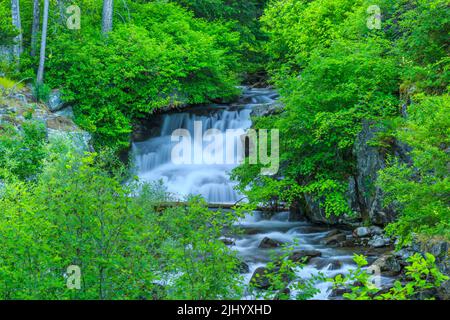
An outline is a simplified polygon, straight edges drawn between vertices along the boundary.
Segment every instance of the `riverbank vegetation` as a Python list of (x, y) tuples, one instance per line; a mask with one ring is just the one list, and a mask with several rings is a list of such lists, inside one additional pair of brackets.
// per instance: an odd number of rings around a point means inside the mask
[[(409, 245), (416, 235), (450, 241), (450, 183), (449, 178), (450, 126), (448, 33), (450, 10), (446, 0), (379, 0), (376, 4), (363, 0), (248, 0), (98, 1), (0, 0), (0, 105), (9, 110), (0, 116), (0, 299), (237, 299), (248, 293), (239, 272), (243, 262), (219, 238), (235, 224), (243, 211), (211, 211), (199, 196), (189, 197), (184, 205), (171, 207), (161, 205), (173, 200), (160, 183), (141, 184), (117, 156), (129, 147), (136, 119), (147, 118), (157, 112), (197, 104), (229, 102), (238, 97), (240, 83), (272, 84), (279, 92), (282, 110), (254, 120), (254, 129), (280, 129), (280, 171), (274, 176), (261, 175), (260, 165), (242, 164), (231, 173), (249, 203), (243, 207), (287, 205), (292, 207), (315, 202), (331, 224), (332, 218), (361, 216), (361, 223), (371, 224), (365, 212), (358, 212), (349, 204), (348, 179), (358, 174), (355, 144), (365, 122), (377, 127), (375, 137), (368, 144), (380, 150), (385, 160), (367, 189), (380, 189), (384, 208), (394, 208), (396, 218), (382, 227), (396, 241), (397, 249)], [(357, 255), (357, 268), (350, 276), (330, 279), (337, 287), (361, 282), (344, 296), (350, 299), (400, 299), (417, 298), (417, 293), (441, 285), (447, 278), (436, 269), (433, 256), (409, 258), (409, 284), (399, 283), (384, 295), (373, 289), (363, 268), (368, 261)], [(69, 139), (52, 139), (35, 113), (36, 107), (18, 116), (9, 104), (15, 92), (31, 86), (35, 104), (46, 104), (53, 89), (61, 91), (65, 105), (71, 105), (75, 123), (93, 137), (92, 146), (77, 146)], [(270, 290), (255, 289), (254, 296), (267, 299), (292, 297), (284, 291), (287, 278), (295, 277), (295, 268), (302, 268), (286, 259), (269, 264), (270, 274), (262, 274)], [(318, 292), (313, 283), (296, 280), (296, 298), (308, 299)], [(74, 278), (69, 266), (82, 268), (80, 283)], [(67, 285), (80, 285), (81, 290), (68, 290)]]
[[(448, 178), (449, 136), (448, 64), (448, 4), (444, 1), (379, 1), (377, 7), (370, 9), (371, 2), (363, 1), (301, 1), (271, 1), (262, 17), (263, 25), (270, 39), (266, 47), (270, 55), (269, 70), (285, 104), (285, 112), (256, 120), (256, 128), (276, 128), (280, 130), (280, 151), (282, 167), (277, 177), (259, 176), (259, 169), (246, 164), (235, 170), (235, 177), (240, 183), (240, 188), (252, 201), (269, 203), (275, 201), (292, 203), (307, 194), (320, 203), (327, 216), (353, 214), (346, 195), (349, 177), (355, 175), (356, 161), (353, 148), (364, 119), (383, 127), (371, 143), (385, 149), (388, 158), (388, 166), (380, 172), (378, 184), (386, 192), (385, 205), (395, 204), (401, 213), (397, 221), (389, 227), (390, 232), (408, 242), (413, 232), (450, 237), (450, 186)], [(388, 150), (396, 139), (413, 147), (410, 163), (404, 163)]]

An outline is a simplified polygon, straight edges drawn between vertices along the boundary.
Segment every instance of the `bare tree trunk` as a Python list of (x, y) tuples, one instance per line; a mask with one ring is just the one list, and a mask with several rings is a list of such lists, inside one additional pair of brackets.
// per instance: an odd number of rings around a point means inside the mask
[(41, 40), (40, 55), (40, 59), (38, 71), (37, 76), (37, 83), (42, 85), (43, 81), (44, 72), (45, 58), (46, 45), (47, 37), (48, 16), (49, 14), (49, 0), (44, 0), (44, 9), (43, 16), (42, 31)]
[(66, 19), (65, 12), (65, 5), (64, 0), (57, 0), (57, 2), (59, 9), (59, 19), (61, 24), (65, 24), (64, 23)]
[(30, 53), (33, 58), (36, 54), (37, 42), (38, 33), (39, 31), (40, 17), (40, 1), (38, 0), (34, 0), (33, 5), (33, 18), (31, 36), (31, 53)]
[(102, 34), (106, 34), (112, 30), (113, 22), (113, 0), (104, 0), (103, 2), (102, 23)]
[(16, 36), (15, 41), (14, 47), (13, 48), (14, 54), (18, 62), (23, 49), (23, 40), (21, 23), (20, 12), (20, 7), (19, 0), (11, 0), (11, 4), (12, 22), (13, 24), (19, 32), (18, 36)]

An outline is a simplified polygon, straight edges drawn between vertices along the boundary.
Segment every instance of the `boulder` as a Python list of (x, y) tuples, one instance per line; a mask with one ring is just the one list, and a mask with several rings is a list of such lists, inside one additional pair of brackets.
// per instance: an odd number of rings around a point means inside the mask
[(340, 261), (335, 259), (316, 257), (315, 257), (311, 259), (310, 260), (309, 264), (320, 270), (326, 268), (329, 270), (338, 270), (342, 267), (343, 263)]
[(383, 229), (377, 226), (373, 226), (369, 227), (370, 234), (373, 235), (382, 235), (383, 233)]
[(325, 238), (321, 240), (321, 243), (325, 245), (337, 245), (342, 242), (346, 241), (346, 235), (342, 234), (337, 234), (330, 237), (325, 237)]
[(283, 243), (280, 241), (268, 238), (269, 237), (265, 237), (261, 242), (259, 246), (259, 248), (266, 249), (271, 248), (275, 248), (280, 247)]
[(350, 293), (352, 292), (351, 289), (343, 287), (338, 287), (332, 289), (329, 296), (328, 297), (329, 299), (336, 300), (341, 299), (344, 294), (346, 293)]
[(391, 245), (390, 244), (390, 239), (385, 237), (379, 236), (374, 236), (368, 243), (368, 245), (375, 248), (379, 248), (383, 247)]
[(235, 243), (234, 239), (226, 238), (221, 238), (220, 241), (224, 243), (224, 244), (228, 246), (232, 246), (236, 244)]
[(356, 237), (362, 238), (365, 237), (369, 237), (371, 234), (371, 230), (367, 227), (359, 227), (354, 230), (353, 235)]
[(290, 260), (294, 262), (308, 262), (311, 258), (320, 256), (323, 254), (319, 251), (315, 250), (302, 250), (298, 251), (295, 251), (290, 254), (288, 258)]
[(371, 266), (375, 272), (378, 270), (384, 275), (389, 276), (396, 276), (400, 274), (402, 270), (402, 267), (398, 259), (395, 255), (389, 254), (382, 256), (373, 262)]
[(280, 278), (280, 267), (276, 265), (273, 269), (269, 269), (265, 267), (258, 267), (254, 272), (250, 280), (250, 284), (257, 288), (262, 289), (267, 289), (271, 286), (271, 282), (268, 276), (269, 275), (277, 276), (277, 279), (280, 279), (283, 284), (288, 285), (291, 280), (290, 274), (293, 270), (289, 270), (289, 272), (283, 272)]
[(240, 261), (237, 265), (237, 272), (239, 272), (241, 274), (245, 274), (250, 272), (250, 270), (249, 266), (246, 262), (242, 261)]
[(60, 110), (64, 108), (65, 104), (61, 97), (62, 97), (60, 90), (52, 90), (49, 96), (48, 100), (47, 105), (50, 110), (50, 111), (55, 112)]

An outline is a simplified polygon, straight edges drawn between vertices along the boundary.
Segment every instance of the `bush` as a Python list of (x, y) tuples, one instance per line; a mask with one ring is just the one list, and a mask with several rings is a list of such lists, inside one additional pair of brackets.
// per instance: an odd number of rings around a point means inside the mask
[(385, 191), (385, 204), (394, 205), (398, 208), (400, 214), (397, 221), (388, 226), (388, 232), (400, 236), (401, 244), (409, 243), (413, 232), (431, 235), (441, 235), (449, 239), (450, 231), (450, 211), (449, 207), (450, 191), (450, 182), (448, 176), (448, 148), (450, 144), (450, 124), (448, 117), (450, 110), (450, 103), (448, 94), (440, 97), (416, 96), (417, 102), (410, 106), (408, 110), (409, 116), (405, 122), (397, 129), (396, 136), (413, 148), (410, 153), (412, 165), (401, 163), (393, 157), (390, 165), (379, 173), (378, 185)]
[(236, 95), (238, 56), (231, 51), (238, 43), (239, 35), (228, 28), (227, 24), (207, 23), (202, 20), (193, 18), (192, 14), (174, 4), (158, 2), (143, 4), (133, 4), (131, 10), (131, 21), (127, 24), (117, 23), (107, 38), (102, 38), (90, 20), (86, 22), (87, 26), (80, 32), (70, 33), (62, 31), (57, 38), (49, 41), (49, 51), (53, 53), (47, 64), (47, 82), (53, 87), (63, 87), (64, 99), (73, 105), (77, 123), (92, 133), (99, 144), (123, 148), (128, 146), (132, 118), (148, 115), (158, 108), (202, 103), (217, 99), (228, 99)]
[[(143, 185), (133, 182), (124, 185), (121, 170), (104, 170), (103, 155), (75, 151), (64, 142), (57, 141), (52, 143), (43, 171), (33, 183), (14, 180), (6, 183), (0, 196), (0, 240), (2, 247), (0, 254), (0, 298), (5, 299), (160, 299), (164, 298), (201, 299), (234, 298), (240, 295), (239, 278), (235, 275), (236, 257), (218, 238), (223, 226), (230, 226), (235, 221), (233, 215), (209, 211), (204, 201), (197, 198), (190, 199), (187, 206), (164, 209), (160, 213), (161, 202), (168, 200), (167, 194), (157, 185)], [(81, 289), (72, 291), (65, 285), (69, 281), (67, 267), (75, 265), (81, 268)]]
[(28, 120), (22, 124), (21, 130), (12, 125), (6, 124), (0, 126), (0, 179), (13, 177), (17, 177), (22, 180), (32, 178), (42, 170), (42, 162), (46, 156), (46, 152), (45, 148), (46, 142), (46, 129), (44, 123)]

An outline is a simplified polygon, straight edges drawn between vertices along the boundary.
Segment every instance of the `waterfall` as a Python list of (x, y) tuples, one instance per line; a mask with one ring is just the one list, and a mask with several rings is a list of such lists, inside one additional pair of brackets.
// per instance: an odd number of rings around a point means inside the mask
[[(138, 177), (142, 181), (149, 181), (162, 180), (170, 193), (181, 199), (191, 194), (203, 196), (208, 203), (217, 203), (230, 204), (238, 202), (242, 197), (234, 188), (235, 184), (229, 178), (230, 171), (237, 166), (243, 158), (244, 150), (243, 142), (239, 138), (233, 143), (225, 144), (227, 130), (232, 130), (243, 135), (252, 125), (250, 114), (255, 106), (268, 105), (273, 104), (277, 96), (274, 91), (265, 89), (252, 89), (244, 88), (243, 94), (237, 103), (233, 105), (215, 105), (194, 108), (187, 111), (167, 114), (163, 115), (159, 135), (142, 142), (134, 142), (132, 148)], [(195, 124), (201, 125), (202, 133), (215, 128), (214, 134), (219, 141), (223, 141), (223, 153), (214, 154), (214, 157), (223, 158), (223, 163), (206, 164), (212, 162), (209, 156), (203, 156), (203, 163), (175, 164), (172, 158), (172, 151), (177, 143), (172, 141), (171, 137), (176, 129), (185, 129), (193, 137), (195, 137)], [(204, 141), (197, 141), (193, 138), (191, 143), (193, 150), (204, 150), (209, 143)], [(225, 161), (230, 153), (234, 161)], [(198, 157), (198, 151), (191, 156)]]

